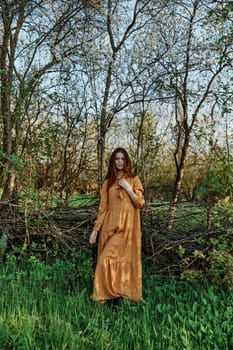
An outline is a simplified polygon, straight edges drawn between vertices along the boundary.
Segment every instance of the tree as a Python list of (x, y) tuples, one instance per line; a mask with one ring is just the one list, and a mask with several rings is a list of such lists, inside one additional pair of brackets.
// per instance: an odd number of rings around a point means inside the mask
[[(174, 115), (175, 119), (174, 132), (175, 143), (174, 156), (176, 171), (174, 186), (168, 218), (168, 228), (172, 228), (174, 215), (181, 189), (191, 140), (194, 127), (197, 123), (205, 104), (213, 98), (213, 89), (217, 89), (215, 85), (222, 74), (229, 66), (229, 61), (227, 58), (231, 53), (231, 46), (229, 40), (220, 41), (222, 32), (228, 28), (222, 27), (208, 20), (207, 3), (203, 7), (203, 1), (195, 0), (190, 2), (176, 4), (167, 9), (161, 26), (161, 45), (165, 47), (169, 47), (169, 52), (165, 59), (158, 62), (164, 68), (163, 90), (165, 95), (167, 92), (167, 99), (174, 102)], [(170, 29), (172, 26), (173, 32), (172, 37)], [(166, 20), (169, 25), (169, 29), (166, 24)]]
[[(85, 48), (86, 52), (83, 58), (85, 61), (84, 65), (90, 84), (90, 91), (93, 98), (92, 101), (97, 128), (98, 179), (99, 187), (101, 186), (105, 165), (104, 158), (106, 146), (106, 137), (115, 116), (123, 111), (127, 112), (130, 106), (140, 103), (145, 99), (145, 93), (151, 92), (150, 85), (154, 85), (154, 79), (148, 80), (148, 75), (152, 75), (147, 66), (148, 61), (143, 61), (142, 57), (144, 46), (143, 41), (150, 26), (160, 14), (161, 9), (165, 7), (168, 1), (163, 2), (156, 4), (154, 2), (137, 0), (133, 3), (109, 0), (103, 8), (101, 19), (103, 29), (96, 41)], [(152, 62), (150, 62), (150, 69), (152, 70)], [(146, 97), (151, 100), (152, 95)]]
[(0, 45), (1, 51), (0, 67), (1, 91), (0, 115), (3, 128), (1, 156), (1, 167), (0, 171), (3, 189), (2, 200), (12, 200), (16, 189), (16, 181), (19, 150), (19, 144), (23, 131), (21, 126), (37, 88), (44, 83), (46, 87), (46, 79), (49, 73), (52, 74), (60, 64), (62, 62), (67, 59), (79, 49), (83, 40), (83, 29), (81, 33), (79, 28), (83, 28), (84, 21), (90, 20), (90, 17), (86, 16), (85, 10), (86, 1), (59, 1), (55, 2), (48, 0), (40, 0), (36, 1), (28, 0), (13, 1), (5, 0), (1, 0), (1, 21), (2, 33)]

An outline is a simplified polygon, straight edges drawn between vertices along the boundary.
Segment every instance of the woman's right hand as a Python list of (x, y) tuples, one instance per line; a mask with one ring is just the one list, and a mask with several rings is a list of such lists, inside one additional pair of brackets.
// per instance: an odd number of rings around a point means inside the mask
[(96, 243), (98, 232), (93, 230), (89, 238), (89, 243), (92, 244)]

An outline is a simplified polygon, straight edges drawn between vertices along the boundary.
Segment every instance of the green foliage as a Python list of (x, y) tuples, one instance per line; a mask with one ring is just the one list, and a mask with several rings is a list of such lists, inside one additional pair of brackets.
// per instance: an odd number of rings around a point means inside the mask
[[(209, 11), (209, 16), (216, 16), (216, 19), (220, 21), (224, 21), (228, 20), (231, 16), (233, 12), (233, 2), (231, 1), (229, 1), (223, 6), (216, 7), (214, 10)], [(214, 4), (214, 1), (213, 2)]]
[(201, 281), (206, 278), (205, 277), (203, 271), (194, 269), (185, 269), (181, 274), (181, 280), (184, 280), (190, 282), (194, 284), (199, 285), (200, 281)]
[[(213, 20), (217, 23), (223, 24), (228, 22), (230, 23), (229, 28), (230, 26), (228, 35), (224, 34), (220, 39), (219, 37), (219, 42), (227, 42), (232, 43), (233, 41), (233, 26), (232, 22), (233, 6), (233, 2), (231, 1), (226, 1), (224, 5), (220, 4), (220, 6), (217, 1), (213, 1), (213, 3), (216, 3), (216, 7), (210, 11), (209, 12), (209, 17), (215, 19)], [(233, 61), (232, 60), (232, 56), (224, 52), (221, 62), (225, 61), (224, 60), (224, 59), (229, 62)]]
[(0, 148), (0, 160), (1, 158), (0, 164), (3, 165), (6, 160), (12, 165), (19, 171), (21, 171), (22, 170), (24, 166), (23, 162), (23, 158), (22, 157), (17, 155), (13, 153), (14, 154), (7, 154), (5, 151), (4, 153), (1, 145)]
[(5, 253), (7, 246), (7, 236), (5, 234), (1, 234), (3, 235), (0, 237), (0, 255)]
[(180, 275), (181, 279), (197, 284), (201, 284), (203, 279), (208, 279), (212, 284), (229, 290), (233, 290), (233, 231), (232, 228), (224, 231), (219, 234), (209, 238), (199, 240), (197, 239), (195, 243), (199, 245), (199, 249), (186, 249), (180, 245), (177, 250), (183, 266), (183, 270)]
[(18, 265), (16, 259), (9, 255), (5, 264), (0, 266), (0, 283), (1, 287), (0, 304), (0, 349), (32, 350), (36, 349), (67, 350), (88, 349), (139, 350), (143, 349), (176, 350), (185, 349), (194, 350), (227, 350), (233, 347), (232, 331), (233, 295), (221, 289), (217, 289), (203, 281), (201, 285), (196, 286), (186, 282), (177, 282), (170, 278), (166, 280), (144, 271), (144, 303), (135, 303), (128, 300), (121, 300), (118, 306), (112, 308), (109, 304), (100, 305), (90, 300), (93, 275), (93, 260), (87, 256), (73, 256), (70, 260), (62, 261), (57, 261), (52, 265), (47, 265), (35, 258), (31, 257)]
[(217, 201), (217, 199), (226, 197), (231, 192), (233, 184), (232, 181), (232, 172), (228, 171), (222, 162), (219, 162), (213, 165), (212, 165), (206, 169), (205, 175), (201, 178), (199, 183), (198, 194), (201, 198), (205, 200), (213, 203)]
[(233, 222), (233, 201), (231, 197), (229, 196), (226, 197), (218, 201), (214, 209), (215, 209), (218, 214), (215, 219), (216, 223), (221, 227), (228, 227), (232, 226)]
[(233, 290), (233, 255), (230, 253), (226, 251), (222, 250), (216, 250), (214, 249), (211, 253), (209, 258), (209, 262), (210, 266), (209, 271), (212, 281), (218, 286), (228, 288), (229, 290)]

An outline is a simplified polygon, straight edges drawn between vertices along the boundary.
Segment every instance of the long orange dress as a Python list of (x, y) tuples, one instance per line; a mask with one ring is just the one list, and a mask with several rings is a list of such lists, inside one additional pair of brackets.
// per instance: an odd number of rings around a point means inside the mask
[(143, 188), (139, 179), (136, 175), (135, 177), (126, 177), (126, 179), (131, 186), (137, 197), (133, 202), (126, 191), (115, 182), (108, 191), (106, 179), (103, 184), (97, 219), (94, 225), (94, 230), (99, 232), (98, 250), (97, 263), (95, 273), (93, 293), (92, 299), (104, 304), (106, 300), (118, 297), (123, 297), (138, 301), (142, 301), (142, 276), (141, 253), (141, 236), (140, 209), (144, 204)]

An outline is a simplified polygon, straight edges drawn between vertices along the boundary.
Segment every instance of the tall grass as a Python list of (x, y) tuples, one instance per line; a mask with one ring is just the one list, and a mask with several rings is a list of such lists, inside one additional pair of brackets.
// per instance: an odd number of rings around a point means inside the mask
[(100, 305), (90, 300), (93, 274), (93, 262), (90, 257), (80, 255), (65, 261), (55, 261), (53, 265), (47, 265), (33, 257), (19, 265), (11, 255), (0, 268), (0, 349), (32, 350), (36, 349), (61, 350), (121, 349), (148, 350), (180, 350), (184, 349), (195, 350), (220, 350), (233, 349), (233, 294), (206, 284), (197, 286), (182, 282), (160, 278), (144, 271), (144, 302), (138, 303), (122, 300), (114, 307), (107, 304)]

